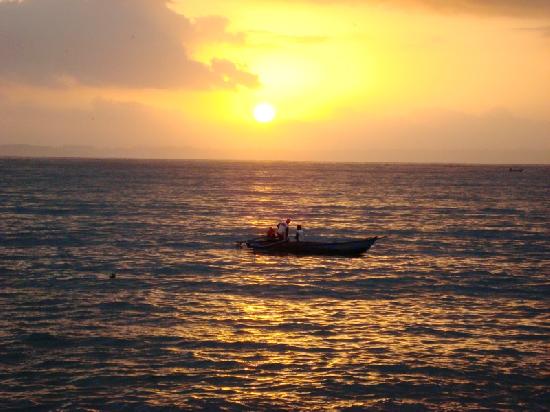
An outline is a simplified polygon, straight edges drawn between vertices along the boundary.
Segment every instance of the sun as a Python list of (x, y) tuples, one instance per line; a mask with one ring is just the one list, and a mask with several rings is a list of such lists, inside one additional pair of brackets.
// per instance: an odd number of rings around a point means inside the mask
[(255, 106), (253, 113), (255, 120), (261, 123), (266, 123), (270, 122), (274, 119), (276, 115), (276, 111), (273, 105), (264, 102), (259, 104)]

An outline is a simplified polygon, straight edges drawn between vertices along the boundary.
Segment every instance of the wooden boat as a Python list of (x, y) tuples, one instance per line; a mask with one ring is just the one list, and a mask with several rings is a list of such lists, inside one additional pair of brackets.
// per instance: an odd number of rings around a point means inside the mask
[(523, 168), (515, 167), (510, 167), (509, 170), (509, 172), (523, 172), (524, 169)]
[(273, 253), (305, 255), (329, 255), (356, 256), (366, 252), (380, 237), (373, 237), (364, 239), (340, 242), (332, 242), (296, 241), (276, 240), (265, 238), (248, 239), (245, 243), (247, 247), (257, 252)]

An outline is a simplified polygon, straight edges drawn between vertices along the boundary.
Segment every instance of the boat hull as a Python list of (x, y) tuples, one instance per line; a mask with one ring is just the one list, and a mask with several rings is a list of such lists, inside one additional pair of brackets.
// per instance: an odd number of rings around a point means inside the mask
[(372, 237), (372, 238), (342, 242), (319, 242), (305, 241), (301, 242), (291, 241), (274, 241), (266, 238), (249, 240), (245, 243), (249, 248), (257, 252), (272, 253), (286, 253), (300, 255), (329, 255), (356, 256), (365, 253), (378, 239), (378, 237)]

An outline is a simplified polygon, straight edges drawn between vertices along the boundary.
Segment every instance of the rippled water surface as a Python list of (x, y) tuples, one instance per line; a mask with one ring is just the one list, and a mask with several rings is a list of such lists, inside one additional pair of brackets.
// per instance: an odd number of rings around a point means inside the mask
[[(167, 161), (3, 160), (0, 166), (0, 409), (42, 410), (59, 409), (139, 410), (190, 409), (228, 410), (301, 409), (324, 410), (547, 410), (550, 403), (550, 286), (550, 167), (528, 167), (521, 173), (510, 173), (507, 167), (359, 164), (316, 164)], [(308, 237), (358, 238), (375, 235), (386, 235), (362, 258), (269, 256), (237, 248), (234, 242), (261, 234), (269, 225), (289, 216), (304, 226)]]

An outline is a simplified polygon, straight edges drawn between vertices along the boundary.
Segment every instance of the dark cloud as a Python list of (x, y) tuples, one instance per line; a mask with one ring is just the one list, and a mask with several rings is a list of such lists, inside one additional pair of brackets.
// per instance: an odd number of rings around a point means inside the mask
[(550, 16), (550, 0), (300, 0), (318, 4), (337, 4), (368, 5), (398, 7), (409, 6), (419, 6), (442, 12), (451, 12), (466, 13), (482, 15), (495, 15), (525, 17), (546, 17)]
[(217, 60), (211, 66), (194, 60), (186, 53), (184, 45), (213, 37), (218, 41), (236, 41), (235, 35), (225, 32), (227, 22), (222, 19), (202, 20), (196, 24), (169, 9), (166, 0), (26, 0), (21, 2), (9, 1), (0, 3), (0, 76), (6, 79), (35, 83), (48, 84), (71, 81), (94, 86), (112, 86), (146, 88), (203, 88), (244, 86), (253, 87), (258, 85), (257, 77), (237, 67), (232, 62)]

